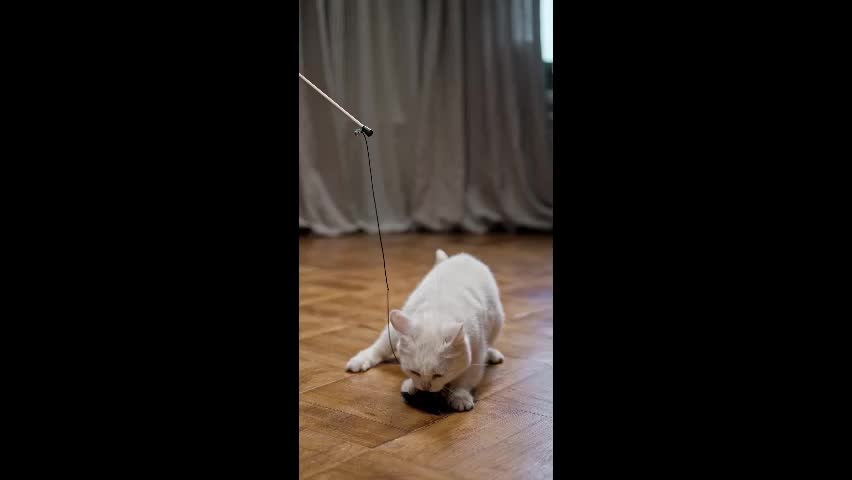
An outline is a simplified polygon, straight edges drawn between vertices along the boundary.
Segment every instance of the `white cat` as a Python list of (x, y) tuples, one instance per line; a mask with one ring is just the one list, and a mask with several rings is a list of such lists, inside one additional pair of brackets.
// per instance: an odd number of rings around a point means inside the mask
[[(451, 407), (460, 411), (471, 410), (474, 405), (472, 391), (483, 378), (485, 362), (494, 364), (503, 362), (503, 355), (492, 347), (504, 323), (504, 313), (495, 279), (488, 267), (470, 255), (462, 253), (449, 258), (442, 250), (436, 250), (436, 264), (409, 297), (402, 309), (390, 312), (391, 338), (403, 372), (409, 377), (401, 385), (401, 391), (413, 394), (418, 390), (443, 393)], [(347, 364), (347, 370), (355, 372), (366, 371), (377, 364), (394, 358), (390, 346), (387, 326), (371, 346), (355, 355)]]

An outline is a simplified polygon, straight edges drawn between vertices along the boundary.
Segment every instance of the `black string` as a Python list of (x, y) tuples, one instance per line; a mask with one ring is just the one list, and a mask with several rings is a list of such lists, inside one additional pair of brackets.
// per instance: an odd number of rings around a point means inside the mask
[(361, 133), (364, 139), (368, 158), (368, 166), (370, 175), (371, 189), (373, 200), (377, 226), (380, 243), (386, 287), (386, 320), (388, 323), (388, 338), (391, 349), (395, 358), (399, 363), (399, 360), (395, 353), (392, 342), (390, 333), (389, 306), (389, 286), (387, 274), (385, 257), (378, 213), (373, 180), (369, 147), (367, 137), (365, 133), (362, 130)]

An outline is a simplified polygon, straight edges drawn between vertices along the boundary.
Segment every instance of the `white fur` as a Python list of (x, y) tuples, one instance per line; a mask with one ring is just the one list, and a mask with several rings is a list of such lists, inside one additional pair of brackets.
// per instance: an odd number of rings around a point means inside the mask
[[(483, 377), (485, 363), (501, 363), (504, 355), (492, 347), (503, 325), (504, 315), (496, 282), (488, 267), (470, 255), (463, 253), (449, 257), (441, 250), (436, 250), (435, 264), (407, 300), (401, 311), (395, 310), (390, 313), (391, 337), (402, 369), (408, 377), (401, 385), (401, 390), (413, 394), (416, 390), (441, 391), (447, 398), (448, 403), (457, 410), (470, 410), (474, 404), (472, 393)], [(381, 362), (394, 358), (389, 345), (387, 326), (372, 345), (356, 355), (347, 363), (347, 370), (356, 372), (364, 371)]]

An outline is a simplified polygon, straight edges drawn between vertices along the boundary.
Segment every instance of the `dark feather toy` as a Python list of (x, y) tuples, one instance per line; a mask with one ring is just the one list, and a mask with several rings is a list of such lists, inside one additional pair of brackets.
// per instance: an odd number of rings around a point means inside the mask
[(406, 392), (401, 392), (403, 399), (405, 403), (415, 408), (434, 415), (440, 415), (452, 412), (444, 397), (440, 392), (432, 392), (418, 391), (413, 395)]

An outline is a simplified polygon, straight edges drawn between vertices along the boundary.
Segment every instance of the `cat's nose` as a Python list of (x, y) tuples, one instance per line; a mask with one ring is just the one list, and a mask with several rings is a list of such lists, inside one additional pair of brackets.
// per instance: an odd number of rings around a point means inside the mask
[(422, 385), (424, 386), (423, 390), (427, 391), (431, 389), (431, 382), (426, 382)]

